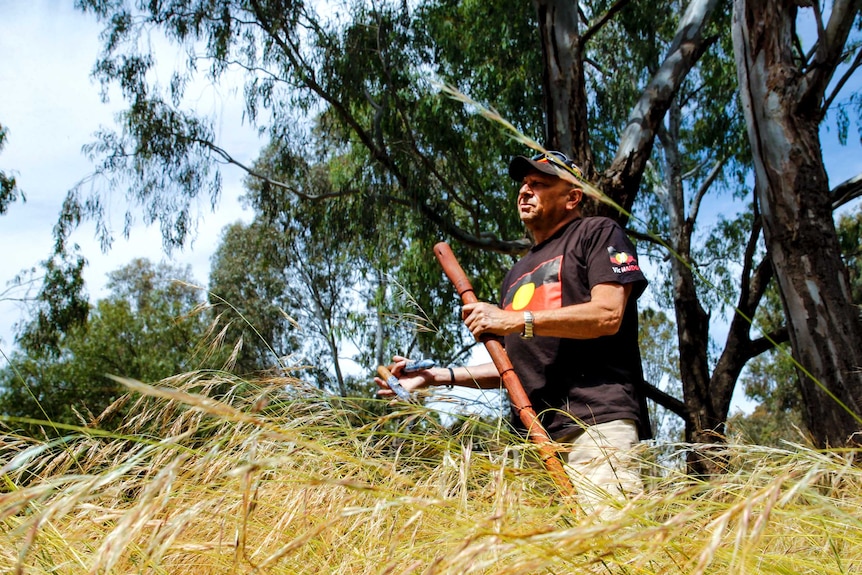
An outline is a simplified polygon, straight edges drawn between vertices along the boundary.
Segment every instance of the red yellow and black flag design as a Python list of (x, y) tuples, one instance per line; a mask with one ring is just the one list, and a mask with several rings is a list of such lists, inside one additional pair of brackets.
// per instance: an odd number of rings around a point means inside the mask
[(534, 311), (561, 308), (562, 302), (561, 274), (563, 257), (562, 255), (542, 263), (532, 270), (518, 278), (507, 290), (503, 307), (504, 309), (513, 311), (526, 310)]

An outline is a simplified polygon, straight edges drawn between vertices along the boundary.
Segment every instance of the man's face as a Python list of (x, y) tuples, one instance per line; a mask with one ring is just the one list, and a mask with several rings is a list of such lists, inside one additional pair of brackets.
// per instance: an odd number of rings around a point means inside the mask
[(572, 184), (559, 178), (539, 172), (532, 172), (525, 176), (519, 192), (517, 201), (519, 217), (529, 229), (540, 229), (555, 225), (569, 217), (571, 211), (566, 207), (571, 198)]

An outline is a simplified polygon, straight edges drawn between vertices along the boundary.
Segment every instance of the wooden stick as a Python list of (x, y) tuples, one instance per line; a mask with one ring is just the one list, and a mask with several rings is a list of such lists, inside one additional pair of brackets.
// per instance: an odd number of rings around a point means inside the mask
[[(521, 421), (528, 431), (530, 439), (538, 445), (542, 460), (546, 468), (564, 495), (574, 495), (575, 490), (560, 460), (557, 456), (558, 449), (540, 422), (502, 344), (492, 337), (483, 337), (481, 339), (501, 377), (510, 399)], [(441, 242), (433, 247), (436, 257), (464, 303), (474, 303), (478, 301), (470, 282), (447, 243)]]

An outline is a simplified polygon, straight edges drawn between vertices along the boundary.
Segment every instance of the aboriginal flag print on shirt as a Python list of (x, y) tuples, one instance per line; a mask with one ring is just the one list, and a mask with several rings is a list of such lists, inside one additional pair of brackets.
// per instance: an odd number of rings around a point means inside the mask
[(542, 263), (529, 272), (521, 276), (510, 285), (507, 291), (503, 307), (505, 310), (514, 311), (528, 310), (533, 311), (562, 308), (562, 292), (561, 275), (563, 256), (561, 255)]

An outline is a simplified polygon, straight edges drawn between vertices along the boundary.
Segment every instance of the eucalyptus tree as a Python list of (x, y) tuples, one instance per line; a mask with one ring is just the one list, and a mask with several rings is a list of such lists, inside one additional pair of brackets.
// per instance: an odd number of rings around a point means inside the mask
[[(762, 250), (758, 250), (759, 229), (745, 199), (751, 192), (744, 182), (750, 157), (736, 95), (735, 65), (729, 28), (730, 6), (720, 5), (705, 29), (710, 46), (683, 80), (656, 130), (656, 141), (645, 181), (648, 192), (641, 194), (635, 207), (641, 218), (631, 224), (647, 241), (642, 244), (663, 270), (654, 288), (660, 299), (674, 309), (684, 408), (676, 410), (685, 422), (686, 440), (701, 443), (713, 443), (722, 439), (736, 383), (747, 362), (772, 347), (782, 337), (780, 329), (769, 338), (753, 337), (749, 318), (754, 316), (769, 280), (771, 268)], [(743, 211), (737, 217), (729, 213), (714, 216), (708, 206), (739, 206)], [(703, 470), (712, 469), (709, 460), (692, 453), (691, 463)], [(723, 334), (718, 319), (730, 312), (731, 323)]]
[[(451, 336), (450, 349), (470, 344), (455, 312), (454, 296), (430, 256), (434, 241), (449, 238), (482, 297), (492, 299), (503, 271), (530, 243), (511, 211), (514, 187), (504, 175), (507, 158), (525, 150), (500, 129), (459, 103), (439, 96), (433, 77), (490, 106), (519, 131), (576, 158), (588, 178), (624, 210), (599, 202), (590, 209), (626, 222), (644, 183), (668, 183), (661, 179), (674, 171), (667, 155), (683, 151), (694, 177), (689, 189), (710, 190), (715, 172), (726, 180), (733, 165), (715, 130), (731, 110), (709, 100), (710, 93), (724, 103), (732, 89), (708, 78), (708, 64), (697, 68), (702, 56), (724, 49), (726, 5), (715, 0), (658, 3), (629, 0), (502, 2), (345, 3), (321, 16), (307, 3), (283, 0), (130, 2), (79, 0), (79, 6), (105, 21), (105, 46), (93, 74), (108, 88), (116, 83), (130, 107), (119, 118), (119, 132), (103, 130), (89, 150), (105, 187), (126, 190), (129, 206), (140, 206), (148, 221), (161, 223), (165, 245), (183, 244), (194, 220), (193, 207), (202, 193), (215, 203), (221, 191), (219, 165), (232, 163), (258, 182), (256, 206), (273, 223), (283, 214), (282, 229), (312, 204), (363, 206), (363, 216), (329, 224), (365, 240), (374, 253), (351, 256), (376, 278), (375, 302), (386, 301), (387, 286), (400, 285), (439, 331), (436, 339), (419, 335), (419, 348), (432, 349), (441, 332)], [(702, 296), (683, 265), (676, 274), (683, 282), (677, 294), (681, 354), (698, 372), (682, 374), (688, 407), (676, 409), (687, 418), (687, 438), (697, 440), (721, 430), (723, 408), (749, 349), (732, 356), (721, 391), (713, 396), (708, 365), (708, 313), (696, 303)], [(245, 75), (246, 117), (270, 137), (274, 162), (245, 165), (217, 140), (216, 119), (199, 116), (183, 99), (196, 71), (204, 69), (215, 83), (237, 70)], [(156, 32), (188, 50), (187, 66), (176, 70), (166, 86), (153, 82), (156, 61), (147, 38)], [(99, 186), (93, 196), (78, 188), (69, 193), (58, 235), (81, 217), (101, 217)], [(697, 211), (675, 213), (678, 252), (687, 266), (695, 263), (682, 244), (690, 242)], [(770, 267), (754, 265), (756, 240), (734, 244), (752, 246), (743, 288)], [(376, 360), (384, 358), (385, 329), (373, 332)], [(708, 103), (693, 126), (680, 122), (692, 108)], [(710, 134), (700, 150), (695, 151), (699, 131)], [(736, 338), (740, 345), (750, 342), (747, 330)], [(710, 417), (698, 416), (706, 405)], [(650, 173), (650, 165), (667, 167)]]
[[(578, 142), (574, 154), (589, 167), (599, 150), (590, 138), (558, 131), (562, 127), (571, 131), (584, 130), (583, 93), (594, 94), (602, 125), (614, 131), (614, 100), (609, 95), (620, 99), (631, 112), (624, 127), (604, 142), (618, 142), (609, 159), (595, 163), (609, 167), (593, 176), (603, 192), (628, 212), (651, 161), (656, 173), (650, 179), (657, 196), (646, 196), (645, 203), (655, 200), (663, 213), (649, 222), (648, 231), (665, 230), (662, 243), (671, 249), (672, 300), (676, 308), (685, 407), (677, 410), (686, 420), (686, 438), (695, 442), (721, 439), (734, 387), (747, 361), (789, 337), (783, 324), (758, 334), (751, 325), (773, 273), (771, 251), (760, 248), (762, 220), (758, 212), (743, 213), (740, 220), (722, 220), (697, 252), (693, 240), (700, 207), (707, 193), (718, 186), (746, 194), (740, 186), (749, 151), (740, 138), (742, 118), (735, 104), (727, 3), (689, 1), (678, 21), (668, 17), (676, 4), (662, 3), (643, 15), (633, 3), (613, 3), (606, 13), (619, 12), (597, 31), (581, 13), (582, 28), (574, 16), (559, 18), (558, 13), (567, 9), (563, 3), (540, 3), (540, 24), (544, 15), (559, 26), (545, 25), (558, 45), (571, 46), (568, 50), (545, 51), (545, 68), (557, 81), (545, 93), (557, 92), (559, 101), (573, 93), (576, 105), (567, 108), (559, 104), (547, 131), (562, 141)], [(733, 303), (729, 330), (717, 360), (710, 357), (710, 299), (715, 310)], [(584, 43), (594, 42), (614, 48), (590, 53), (585, 59), (599, 71), (591, 74), (575, 61), (569, 68), (560, 65), (559, 53), (584, 55)], [(829, 192), (830, 209), (859, 195), (858, 176)], [(860, 64), (857, 45), (852, 42), (845, 56), (849, 64), (835, 85), (839, 90)], [(857, 6), (844, 12), (846, 30), (859, 12)], [(613, 63), (614, 75), (602, 74), (602, 61)], [(703, 257), (716, 258), (720, 265), (702, 266)], [(581, 91), (578, 77), (587, 78), (589, 89)], [(674, 35), (668, 43), (669, 23), (676, 22)], [(624, 85), (604, 91), (604, 85), (617, 81)], [(624, 84), (634, 78), (637, 88), (626, 90)], [(568, 71), (567, 81), (559, 81), (559, 70)], [(614, 208), (601, 207), (597, 211), (614, 215)], [(823, 101), (826, 108), (835, 100), (831, 95)], [(659, 145), (658, 155), (652, 154), (654, 141)], [(569, 122), (559, 120), (570, 109)], [(727, 261), (740, 263), (736, 270)], [(641, 42), (624, 42), (637, 37)], [(858, 94), (850, 98), (858, 104)], [(717, 302), (713, 292), (723, 297)]]
[[(52, 354), (42, 349), (22, 348), (13, 353), (8, 364), (0, 372), (0, 412), (10, 417), (68, 424), (88, 424), (125, 393), (125, 388), (106, 376), (110, 374), (152, 382), (180, 373), (202, 368), (220, 368), (228, 357), (224, 351), (210, 345), (206, 338), (211, 319), (201, 309), (204, 299), (202, 291), (195, 287), (189, 269), (135, 260), (109, 274), (107, 286), (110, 294), (93, 305), (87, 322), (70, 326), (56, 343)], [(55, 433), (50, 424), (29, 424), (20, 420), (8, 423), (36, 433), (40, 428), (46, 433)], [(110, 426), (112, 422), (105, 419), (99, 425)], [(112, 417), (123, 414), (119, 408)]]
[(271, 227), (254, 222), (247, 225), (240, 221), (223, 228), (219, 245), (212, 258), (209, 279), (209, 299), (220, 340), (234, 351), (235, 358), (231, 369), (239, 374), (246, 375), (268, 371), (279, 366), (282, 356), (298, 348), (296, 334), (291, 331), (291, 304), (296, 294), (289, 289), (289, 280), (283, 276), (284, 265), (274, 260), (276, 247), (280, 239), (278, 232)]
[[(428, 2), (411, 11), (407, 4), (353, 2), (338, 17), (320, 18), (305, 3), (252, 0), (248, 2), (166, 2), (134, 8), (126, 3), (80, 2), (107, 23), (105, 51), (94, 72), (106, 86), (117, 82), (131, 107), (122, 116), (120, 133), (104, 131), (89, 151), (102, 161), (97, 170), (112, 187), (128, 186), (129, 204), (142, 204), (151, 220), (161, 222), (167, 244), (183, 242), (190, 223), (193, 200), (205, 189), (216, 199), (220, 180), (211, 172), (219, 161), (238, 165), (261, 183), (258, 204), (269, 214), (287, 213), (281, 192), (288, 192), (305, 204), (329, 200), (334, 204), (352, 195), (376, 209), (374, 219), (401, 233), (403, 241), (388, 253), (391, 259), (372, 269), (392, 272), (439, 329), (460, 336), (453, 296), (430, 257), (430, 247), (442, 235), (455, 241), (463, 265), (475, 279), (476, 291), (491, 300), (504, 268), (530, 244), (511, 212), (512, 186), (503, 175), (507, 158), (524, 151), (501, 130), (459, 104), (439, 96), (428, 78), (437, 77), (479, 101), (491, 102), (500, 116), (511, 119), (517, 129), (577, 158), (587, 173), (625, 211), (609, 213), (626, 221), (664, 116), (687, 75), (715, 39), (705, 34), (716, 0), (694, 0), (681, 12), (675, 3), (597, 2), (474, 3)], [(246, 71), (247, 116), (268, 132), (282, 171), (277, 175), (267, 163), (245, 167), (217, 143), (211, 122), (180, 106), (191, 72), (204, 66), (216, 80), (232, 67)], [(155, 61), (140, 39), (154, 27), (189, 50), (189, 63), (162, 92), (148, 80)], [(85, 211), (98, 218), (100, 203), (71, 194), (69, 205)], [(367, 220), (340, 223), (358, 236), (374, 238)], [(330, 186), (323, 194), (312, 185), (319, 171), (329, 174)]]
[[(16, 330), (15, 340), (19, 347), (32, 355), (54, 356), (59, 353), (59, 347), (65, 334), (73, 329), (86, 326), (90, 309), (89, 298), (83, 277), (83, 271), (87, 261), (76, 244), (68, 249), (63, 242), (58, 242), (55, 253), (40, 263), (40, 270), (44, 275), (36, 295), (27, 303), (30, 319), (15, 326)], [(19, 275), (16, 281), (24, 282), (23, 275)]]
[[(278, 155), (300, 171), (322, 167), (340, 171), (338, 195), (365, 192), (369, 183), (386, 182), (372, 188), (372, 200), (388, 209), (414, 213), (467, 245), (504, 253), (516, 253), (526, 246), (524, 239), (505, 239), (515, 230), (502, 209), (507, 196), (496, 189), (506, 155), (518, 149), (506, 136), (456, 103), (440, 97), (430, 79), (436, 68), (460, 65), (456, 62), (436, 63), (439, 54), (452, 58), (451, 47), (436, 45), (429, 34), (451, 23), (432, 21), (442, 16), (420, 10), (415, 30), (406, 4), (370, 6), (363, 2), (348, 3), (338, 14), (318, 15), (310, 4), (283, 1), (213, 2), (192, 0), (143, 4), (137, 9), (128, 2), (82, 2), (79, 6), (106, 21), (105, 50), (93, 73), (107, 87), (116, 82), (130, 106), (119, 118), (120, 132), (102, 130), (87, 151), (98, 162), (95, 177), (107, 185), (126, 190), (131, 206), (141, 206), (148, 221), (161, 224), (166, 245), (179, 245), (188, 239), (196, 200), (205, 192), (215, 202), (221, 190), (218, 162), (234, 164), (273, 188), (282, 188), (305, 200), (322, 200), (293, 182), (284, 182), (237, 161), (230, 151), (217, 146), (213, 118), (200, 117), (182, 103), (186, 88), (198, 69), (206, 67), (213, 81), (221, 80), (230, 69), (245, 73), (246, 117), (269, 135)], [(524, 51), (524, 29), (529, 30), (529, 11), (521, 6), (513, 23), (522, 31), (496, 34), (487, 27), (494, 24), (503, 30), (514, 26), (486, 16), (503, 13), (504, 2), (477, 9), (486, 15), (455, 30), (460, 35), (484, 28), (486, 42), (503, 36), (505, 56), (486, 63), (485, 79), (470, 78), (471, 93), (481, 97), (511, 90), (513, 103), (501, 100), (503, 116), (541, 118), (540, 94), (523, 94), (524, 78), (537, 74), (539, 58)], [(187, 68), (176, 70), (168, 87), (149, 83), (156, 61), (143, 37), (155, 28), (188, 49)], [(96, 219), (102, 215), (98, 188), (86, 198), (81, 187), (69, 194), (69, 203)], [(467, 67), (479, 57), (478, 47), (454, 57)], [(315, 147), (313, 130), (324, 130), (329, 136), (326, 148)], [(492, 77), (491, 70), (509, 70), (502, 78)], [(349, 149), (350, 161), (337, 166)]]
[[(331, 386), (342, 396), (349, 395), (340, 361), (343, 342), (339, 336), (346, 331), (348, 314), (360, 312), (350, 291), (358, 281), (358, 268), (345, 257), (345, 252), (331, 249), (336, 230), (321, 230), (319, 225), (290, 219), (264, 223), (256, 221), (247, 226), (236, 224), (227, 230), (212, 269), (210, 282), (212, 293), (219, 297), (211, 299), (219, 315), (220, 323), (233, 323), (232, 332), (239, 331), (238, 350), (249, 352), (238, 367), (246, 371), (276, 368), (282, 372), (296, 369), (296, 377), (312, 378), (323, 389)], [(227, 331), (227, 341), (233, 341), (234, 334)], [(227, 310), (223, 303), (232, 302)]]
[[(662, 303), (674, 308), (680, 376), (684, 402), (647, 387), (648, 395), (683, 418), (687, 441), (712, 443), (721, 440), (736, 382), (745, 362), (773, 345), (769, 339), (752, 337), (750, 326), (738, 315), (717, 362), (713, 356), (715, 332), (712, 312), (728, 308), (730, 299), (737, 298), (753, 313), (769, 276), (752, 279), (752, 273), (770, 269), (767, 261), (757, 266), (757, 236), (752, 216), (744, 214), (736, 221), (706, 222), (700, 206), (720, 194), (742, 198), (749, 192), (742, 185), (749, 157), (735, 95), (736, 77), (729, 29), (730, 9), (727, 3), (691, 1), (654, 4), (627, 2), (580, 4), (588, 12), (575, 19), (548, 18), (558, 45), (562, 24), (568, 23), (569, 55), (576, 54), (583, 60), (564, 68), (559, 51), (546, 56), (545, 70), (568, 70), (568, 80), (545, 88), (561, 103), (569, 93), (577, 104), (567, 109), (558, 103), (547, 130), (563, 146), (572, 141), (573, 150), (604, 194), (623, 209), (608, 203), (594, 206), (593, 211), (627, 221), (645, 253), (656, 255), (664, 274), (654, 279), (654, 291)], [(715, 469), (695, 454), (690, 462), (702, 472)], [(547, 16), (568, 9), (563, 3), (547, 3)], [(634, 205), (640, 216), (628, 219)], [(731, 262), (748, 262), (735, 269)], [(746, 233), (755, 230), (751, 240)]]
[[(0, 171), (0, 215), (4, 214), (8, 208), (8, 206), (20, 197), (23, 201), (26, 199), (22, 191), (18, 188), (16, 179), (12, 173), (7, 174), (5, 171)], [(6, 128), (0, 123), (0, 152), (2, 152), (7, 136)]]
[[(830, 108), (862, 64), (862, 36), (858, 34), (862, 20), (862, 1), (840, 0), (830, 3), (826, 14), (817, 1), (803, 8), (796, 4), (763, 0), (734, 0), (734, 40), (740, 88), (754, 160), (756, 200), (762, 217), (765, 239), (780, 290), (794, 356), (798, 363), (806, 422), (819, 446), (857, 442), (862, 420), (862, 319), (852, 299), (847, 268), (841, 257), (841, 250), (833, 219), (835, 196), (831, 191), (820, 144), (820, 129)], [(813, 14), (815, 41), (806, 52), (798, 34), (802, 16)], [(841, 193), (844, 199), (862, 194), (862, 185), (857, 184), (854, 192)], [(859, 93), (850, 96), (859, 104)]]
[[(312, 372), (320, 387), (331, 387), (343, 397), (349, 394), (341, 362), (346, 336), (359, 332), (367, 309), (356, 291), (363, 282), (363, 273), (369, 266), (363, 266), (355, 230), (362, 217), (362, 208), (352, 195), (339, 201), (302, 203), (281, 188), (267, 189), (267, 185), (251, 179), (247, 183), (247, 201), (255, 208), (258, 215), (250, 226), (237, 225), (227, 232), (211, 271), (211, 288), (221, 298), (236, 299), (233, 305), (251, 309), (253, 314), (243, 317), (247, 332), (253, 327), (257, 340), (252, 346), (282, 358), (279, 366), (283, 369), (299, 364)], [(279, 158), (267, 152), (278, 152), (270, 147), (256, 163), (257, 168), (269, 163), (270, 172), (279, 174), (281, 181), (290, 181), (289, 168), (278, 168)], [(322, 188), (328, 185), (328, 173), (322, 179), (306, 182), (306, 191), (327, 194)], [(259, 321), (264, 331), (255, 328)], [(355, 320), (360, 326), (350, 326)]]
[[(467, 344), (456, 314), (452, 313), (453, 291), (443, 280), (429, 249), (444, 234), (462, 245), (480, 250), (458, 250), (479, 291), (491, 297), (506, 265), (504, 254), (514, 254), (529, 245), (509, 213), (511, 184), (499, 186), (506, 158), (521, 149), (498, 129), (455, 102), (440, 97), (430, 78), (447, 70), (470, 71), (469, 92), (476, 97), (502, 96), (498, 110), (507, 117), (528, 117), (519, 126), (535, 135), (542, 117), (540, 92), (523, 90), (538, 73), (540, 62), (537, 52), (528, 50), (531, 29), (529, 5), (519, 5), (516, 13), (503, 1), (470, 8), (476, 12), (455, 30), (439, 6), (419, 7), (414, 20), (406, 5), (352, 3), (343, 11), (323, 17), (301, 2), (184, 2), (151, 3), (136, 8), (127, 2), (79, 2), (106, 22), (105, 51), (93, 73), (107, 86), (117, 81), (130, 108), (119, 117), (120, 131), (103, 130), (88, 151), (97, 162), (94, 193), (78, 187), (69, 194), (58, 230), (62, 236), (81, 216), (101, 218), (100, 194), (105, 188), (126, 190), (132, 220), (139, 206), (147, 221), (160, 223), (167, 247), (186, 242), (201, 194), (216, 202), (221, 191), (219, 166), (225, 162), (238, 166), (261, 183), (259, 203), (272, 213), (283, 209), (281, 192), (288, 192), (303, 203), (344, 201), (353, 194), (374, 213), (373, 217), (340, 222), (340, 227), (364, 239), (374, 238), (385, 225), (401, 237), (398, 248), (386, 252), (390, 259), (377, 268), (409, 292), (434, 325), (454, 335), (456, 346)], [(182, 104), (185, 89), (196, 70), (206, 68), (215, 82), (237, 68), (245, 74), (246, 117), (270, 135), (273, 150), (290, 179), (280, 180), (266, 164), (244, 166), (215, 139), (214, 118), (203, 118)], [(155, 28), (189, 50), (188, 68), (177, 70), (167, 87), (149, 83), (156, 60), (142, 38)], [(334, 191), (318, 197), (311, 184), (315, 171), (330, 173)], [(471, 29), (479, 43), (464, 42)], [(504, 9), (514, 20), (499, 19)]]
[[(729, 423), (731, 427), (740, 431), (744, 438), (750, 441), (766, 444), (779, 445), (781, 441), (799, 442), (813, 435), (803, 419), (804, 407), (797, 370), (787, 349), (779, 349), (755, 358), (748, 366), (740, 381), (748, 397), (759, 403), (754, 412), (747, 416), (734, 416)], [(842, 252), (842, 258), (847, 266), (851, 285), (851, 298), (857, 309), (862, 310), (862, 221), (862, 206), (841, 215), (837, 218), (836, 228)], [(766, 326), (783, 325), (785, 320), (780, 297), (774, 282), (766, 294), (761, 321)]]

